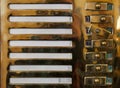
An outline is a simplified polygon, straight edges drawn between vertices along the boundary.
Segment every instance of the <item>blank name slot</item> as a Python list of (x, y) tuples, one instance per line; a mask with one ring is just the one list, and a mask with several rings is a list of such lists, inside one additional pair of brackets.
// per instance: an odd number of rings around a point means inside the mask
[(9, 4), (9, 8), (12, 9), (22, 10), (23, 9), (32, 9), (43, 10), (47, 9), (48, 10), (57, 10), (55, 9), (62, 10), (60, 9), (64, 10), (69, 9), (67, 10), (72, 10), (73, 9), (72, 4)]
[(72, 34), (72, 29), (36, 29), (22, 28), (13, 28), (15, 29), (10, 29), (10, 34)]
[(9, 19), (10, 22), (72, 22), (72, 17), (70, 16), (10, 16)]
[(15, 84), (21, 85), (25, 85), (26, 84), (30, 85), (35, 84), (40, 84), (38, 85), (42, 84), (40, 85), (49, 84), (72, 84), (72, 78), (10, 78), (10, 84), (13, 85), (17, 85)]
[(10, 71), (25, 71), (23, 72), (30, 71), (39, 71), (37, 72), (42, 71), (48, 71), (46, 72), (50, 71), (57, 72), (62, 72), (60, 71), (65, 72), (72, 72), (72, 66), (70, 65), (11, 65), (10, 67)]
[(42, 47), (72, 47), (72, 41), (31, 41), (27, 40), (29, 41), (26, 41), (22, 40), (24, 41), (20, 40), (22, 41), (19, 40), (17, 41), (9, 41), (9, 45), (12, 46), (29, 46), (27, 47), (32, 46), (30, 47), (34, 46), (32, 47), (39, 47), (37, 46)]
[(51, 59), (70, 59), (71, 61), (72, 57), (72, 53), (10, 53), (9, 56), (11, 59), (16, 59), (20, 58), (23, 59), (21, 58), (26, 59), (48, 59), (46, 58)]

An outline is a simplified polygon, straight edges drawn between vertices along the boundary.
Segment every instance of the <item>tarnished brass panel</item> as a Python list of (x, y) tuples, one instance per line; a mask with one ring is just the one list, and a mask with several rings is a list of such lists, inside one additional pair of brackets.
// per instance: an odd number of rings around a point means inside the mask
[[(120, 76), (120, 70), (119, 66), (120, 58), (120, 35), (119, 31), (116, 26), (119, 13), (118, 9), (119, 5), (118, 0), (1, 0), (1, 31), (0, 35), (1, 47), (1, 52), (0, 50), (1, 58), (1, 64), (0, 62), (1, 68), (1, 88), (118, 88), (116, 78)], [(25, 9), (22, 7), (13, 7), (15, 8), (9, 6), (14, 4), (21, 5), (30, 5), (34, 8), (29, 7), (25, 7)], [(52, 17), (47, 19), (41, 21), (33, 17)], [(39, 5), (49, 5), (53, 5), (47, 10), (45, 6), (40, 8)], [(36, 41), (49, 41), (49, 44), (45, 42), (41, 46), (40, 42), (36, 42), (39, 44), (35, 44)], [(55, 35), (56, 30), (62, 30), (70, 30), (65, 33), (63, 32), (59, 33), (58, 31)], [(43, 32), (43, 30), (55, 30), (54, 32)], [(23, 32), (27, 30), (27, 31), (32, 29), (33, 33), (29, 33)], [(87, 2), (94, 3), (92, 7), (91, 4), (86, 7)], [(37, 67), (45, 65), (49, 67), (40, 68)], [(61, 10), (53, 6), (60, 5), (62, 6), (58, 6)], [(29, 65), (27, 66), (31, 66), (26, 71), (27, 67), (23, 67)], [(63, 66), (66, 65), (64, 69), (58, 66)], [(29, 17), (29, 19), (25, 18), (19, 18), (20, 17)], [(20, 41), (25, 43), (20, 45)], [(11, 29), (15, 29), (16, 30), (11, 32)], [(47, 79), (48, 84), (44, 81)], [(108, 5), (102, 3), (110, 3)], [(19, 30), (21, 33), (15, 32)], [(33, 67), (38, 65), (40, 65), (35, 68)], [(64, 8), (65, 5), (69, 7)], [(58, 17), (65, 17), (63, 18), (56, 18)], [(41, 80), (38, 78), (45, 78)], [(34, 4), (39, 6), (33, 6)], [(38, 34), (36, 30), (39, 30)], [(17, 16), (18, 18), (13, 18)], [(30, 43), (27, 41), (32, 41)], [(57, 67), (61, 69), (60, 71)], [(45, 83), (42, 83), (43, 80)], [(52, 83), (55, 82), (56, 84)], [(42, 32), (40, 30), (41, 28)]]

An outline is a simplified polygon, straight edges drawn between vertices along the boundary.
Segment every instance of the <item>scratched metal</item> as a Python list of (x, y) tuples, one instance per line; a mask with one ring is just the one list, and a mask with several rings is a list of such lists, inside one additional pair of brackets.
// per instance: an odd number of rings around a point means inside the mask
[[(116, 9), (118, 4), (118, 2), (113, 0), (99, 0), (99, 2), (106, 2), (113, 3), (114, 5), (114, 9), (115, 10), (106, 12), (107, 11), (97, 11), (92, 12), (90, 11), (86, 12), (84, 8), (85, 2), (88, 1), (98, 1), (96, 0), (1, 0), (1, 9), (2, 7), (1, 20), (2, 24), (1, 26), (2, 44), (1, 55), (2, 53), (1, 62), (1, 71), (2, 69), (1, 75), (2, 79), (1, 84), (1, 88), (113, 88), (110, 86), (104, 86), (100, 87), (92, 86), (84, 86), (83, 80), (85, 75), (89, 76), (94, 74), (85, 73), (87, 74), (84, 73), (85, 69), (85, 64), (88, 63), (84, 61), (84, 52), (96, 51), (110, 50), (108, 49), (98, 49), (94, 48), (92, 49), (88, 49), (84, 48), (85, 44), (84, 43), (87, 38), (91, 39), (93, 38), (97, 39), (101, 38), (101, 35), (95, 35), (91, 37), (86, 36), (85, 31), (85, 27), (91, 25), (88, 23), (87, 25), (84, 21), (84, 16), (86, 15), (99, 14), (111, 14), (114, 18), (114, 23), (104, 24), (94, 24), (94, 26), (98, 26), (103, 29), (109, 26), (113, 28), (113, 35), (116, 31), (116, 26), (117, 14), (118, 14)], [(52, 77), (72, 77), (72, 85), (9, 85), (9, 78), (12, 77)], [(73, 67), (73, 71), (71, 72), (65, 73), (67, 72), (60, 73), (42, 72), (44, 73), (20, 72), (9, 72), (9, 66), (12, 65), (31, 65), (31, 64), (35, 65), (37, 64), (50, 65), (54, 64), (58, 65), (72, 65)], [(73, 60), (22, 60), (10, 60), (9, 58), (9, 54), (10, 52), (19, 53), (23, 52), (26, 53), (31, 53), (29, 52), (36, 53), (38, 52), (43, 53), (41, 52), (50, 53), (73, 53)], [(10, 40), (61, 40), (70, 40), (74, 43), (72, 47), (51, 47), (53, 48), (47, 47), (12, 47), (8, 45), (8, 44)], [(31, 34), (21, 35), (10, 35), (9, 32), (10, 28), (61, 28), (72, 28), (73, 34), (71, 35), (35, 35)], [(63, 22), (57, 23), (53, 23), (39, 22), (35, 23), (31, 22), (9, 22), (8, 17), (10, 16), (72, 16), (73, 18), (73, 23), (67, 22), (61, 23)], [(67, 4), (73, 4), (73, 11), (71, 10), (12, 10), (8, 8), (8, 4), (16, 4), (20, 3), (21, 4)], [(108, 38), (109, 33), (107, 32), (108, 33), (103, 32), (102, 34), (102, 38)], [(120, 77), (120, 72), (118, 70), (114, 73), (118, 75), (115, 77)], [(114, 37), (111, 33), (110, 35), (110, 39)], [(109, 63), (112, 64), (111, 62), (105, 62), (105, 63)], [(106, 75), (110, 75), (111, 77), (111, 74), (103, 74)], [(100, 64), (100, 62), (104, 63), (104, 62), (100, 61), (99, 62)], [(98, 74), (95, 73), (94, 75), (98, 75)], [(116, 47), (114, 45), (114, 47), (112, 49)], [(119, 54), (120, 52), (118, 52), (118, 56)], [(103, 75), (102, 73), (99, 75)], [(118, 87), (113, 87), (116, 88)]]
[[(71, 10), (12, 10), (9, 12), (11, 16), (31, 16), (29, 15), (36, 16), (71, 16), (72, 14)], [(23, 13), (24, 13), (24, 14), (23, 15)]]

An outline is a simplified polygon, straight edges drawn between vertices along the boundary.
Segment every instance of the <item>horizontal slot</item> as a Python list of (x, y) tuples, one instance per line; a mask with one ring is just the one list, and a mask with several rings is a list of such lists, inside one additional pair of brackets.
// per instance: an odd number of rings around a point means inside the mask
[(10, 41), (9, 44), (11, 46), (33, 46), (38, 47), (36, 46), (43, 47), (72, 47), (72, 41)]
[[(70, 10), (11, 10), (12, 14), (12, 16), (72, 16), (72, 11)], [(24, 13), (24, 14), (23, 15), (23, 13)]]
[(33, 29), (25, 28), (19, 29), (21, 28), (16, 28), (14, 29), (10, 29), (10, 34), (72, 34), (72, 29)]
[[(35, 34), (37, 35), (33, 34), (24, 34), (20, 35), (11, 35), (11, 38), (10, 36), (9, 40), (16, 41), (20, 40), (20, 41), (24, 40), (22, 41), (41, 41), (45, 40), (46, 41), (51, 41), (49, 40), (53, 41), (57, 41), (55, 42), (60, 41), (72, 41), (72, 39), (76, 37), (75, 34), (71, 35), (65, 34), (67, 35), (55, 35), (51, 34), (47, 35), (43, 34), (44, 35)], [(73, 44), (74, 46), (74, 41)], [(61, 48), (60, 46), (59, 48)], [(64, 48), (65, 48), (65, 47), (64, 46)]]
[(72, 59), (72, 53), (10, 53), (9, 56), (11, 59), (23, 58), (24, 60), (24, 58), (28, 59), (26, 58), (31, 59), (36, 59), (34, 58), (39, 59), (48, 59), (46, 58), (51, 59)]
[(22, 23), (17, 22), (13, 22), (10, 26), (9, 24), (9, 28), (71, 28), (72, 27), (72, 23), (62, 23), (64, 22), (56, 23), (58, 22), (50, 23), (51, 22), (45, 23), (47, 22), (43, 23), (38, 23), (38, 24), (34, 22), (33, 24), (33, 22), (29, 23), (25, 24), (27, 23), (21, 22)]
[(11, 9), (15, 9), (19, 10), (24, 9), (36, 9), (41, 10), (45, 9), (50, 10), (50, 9), (54, 10), (58, 9), (59, 10), (64, 9), (62, 10), (66, 9), (71, 10), (73, 9), (72, 4), (9, 4), (9, 8)]
[(72, 64), (72, 60), (17, 60), (13, 63), (15, 64), (11, 63), (13, 65), (71, 65)]
[(10, 71), (52, 71), (56, 72), (60, 71), (67, 72), (71, 72), (72, 70), (72, 66), (70, 65), (11, 65), (10, 67)]
[(15, 84), (21, 85), (25, 85), (26, 84), (30, 85), (35, 84), (43, 84), (41, 85), (48, 84), (72, 84), (72, 78), (10, 78), (10, 84), (13, 85), (17, 85)]
[(52, 47), (45, 47), (47, 48), (43, 47), (45, 48), (39, 47), (41, 48), (37, 47), (36, 48), (30, 47), (11, 47), (9, 48), (10, 52), (15, 53), (22, 53), (20, 52), (24, 53), (28, 52), (26, 53), (69, 53), (73, 52), (72, 48), (67, 47), (69, 48), (63, 47), (59, 47), (61, 48), (57, 47), (59, 48), (55, 47), (54, 48)]
[(10, 76), (7, 76), (7, 80), (8, 79), (11, 77), (12, 78), (13, 77), (17, 78), (18, 77), (23, 77), (21, 78), (26, 77), (72, 77), (72, 72), (61, 72), (63, 71), (59, 72), (52, 72), (50, 71), (46, 72), (48, 71), (42, 72), (44, 71), (40, 72), (38, 72), (34, 71), (36, 72), (31, 71), (27, 72), (29, 71), (23, 72), (15, 71), (17, 72), (12, 71), (11, 73), (10, 71), (8, 75)]
[(72, 17), (68, 16), (10, 16), (9, 19), (10, 22), (72, 22)]

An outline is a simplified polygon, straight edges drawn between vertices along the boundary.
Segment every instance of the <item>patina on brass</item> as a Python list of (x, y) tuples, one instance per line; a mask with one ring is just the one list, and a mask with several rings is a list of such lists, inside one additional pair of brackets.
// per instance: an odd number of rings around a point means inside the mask
[[(71, 76), (73, 79), (73, 84), (68, 86), (64, 85), (60, 86), (60, 88), (84, 88), (83, 78), (84, 76), (84, 68), (85, 62), (83, 58), (84, 53), (91, 50), (84, 48), (84, 40), (91, 39), (91, 37), (86, 36), (85, 31), (85, 26), (90, 26), (90, 23), (86, 23), (84, 19), (86, 15), (99, 14), (110, 14), (114, 17), (114, 21), (111, 25), (111, 23), (105, 24), (94, 24), (93, 27), (98, 28), (96, 27), (100, 28), (103, 32), (106, 26), (110, 26), (114, 28), (113, 33), (113, 35), (106, 31), (105, 32), (110, 35), (109, 37), (103, 36), (102, 37), (106, 37), (108, 39), (114, 38), (115, 36), (114, 41), (117, 35), (113, 36), (116, 32), (116, 22), (118, 15), (117, 8), (118, 10), (118, 1), (116, 0), (100, 0), (98, 1), (101, 2), (106, 2), (113, 3), (114, 7), (114, 11), (89, 11), (85, 12), (85, 4), (87, 1), (92, 2), (90, 1), (95, 2), (99, 0), (96, 0), (1, 0), (1, 43), (2, 41), (1, 48), (1, 88), (7, 88), (7, 85), (9, 85), (9, 83), (7, 79), (12, 74), (12, 77), (16, 76), (16, 77), (20, 75), (21, 74), (31, 74), (33, 73), (25, 73), (17, 72), (13, 73), (9, 74), (9, 65), (17, 63), (17, 61), (15, 60), (10, 60), (9, 57), (9, 53), (12, 52), (33, 52), (35, 49), (35, 52), (43, 52), (36, 49), (39, 49), (36, 47), (12, 47), (8, 44), (10, 40), (72, 40), (73, 42), (73, 46), (71, 47), (60, 47), (52, 49), (48, 47), (47, 48), (43, 47), (38, 47), (45, 50), (43, 50), (45, 52), (71, 52), (73, 53), (73, 58), (72, 62), (66, 61), (60, 61), (61, 65), (63, 63), (68, 64), (72, 64), (73, 68), (73, 72), (68, 74), (69, 73), (60, 74), (56, 75), (55, 73), (42, 73), (42, 76), (50, 76), (51, 74), (54, 76), (58, 76), (62, 74), (62, 76)], [(72, 28), (74, 34), (70, 35), (34, 35), (30, 34), (24, 35), (10, 35), (9, 33), (9, 29), (12, 28), (29, 28), (27, 27), (32, 28)], [(64, 16), (72, 16), (73, 18), (73, 22), (71, 23), (40, 23), (26, 22), (28, 23), (22, 22), (18, 22), (20, 23), (14, 22), (9, 22), (8, 18), (10, 17), (8, 16)], [(20, 3), (21, 4), (30, 4), (28, 3), (37, 4), (56, 4), (63, 3), (70, 4), (70, 2), (73, 6), (73, 11), (69, 10), (12, 10), (8, 8), (8, 5), (12, 3), (16, 4)], [(53, 87), (53, 86), (49, 85), (39, 86), (40, 85), (32, 86), (26, 85), (25, 88), (35, 87), (41, 88), (42, 87), (46, 88)], [(97, 34), (92, 35), (92, 38), (102, 38), (101, 37), (96, 37), (96, 36), (100, 35), (105, 35), (104, 32), (102, 34), (101, 31), (96, 30), (98, 31), (93, 31), (93, 33), (96, 32)], [(117, 50), (117, 56), (120, 56), (120, 48), (118, 45)], [(97, 3), (95, 7), (99, 10), (101, 7), (99, 3)], [(10, 87), (12, 88), (24, 88), (19, 85), (15, 86)], [(95, 84), (100, 82), (99, 78), (94, 80)], [(100, 20), (103, 22), (107, 19), (103, 16)], [(116, 70), (116, 74), (120, 76), (120, 71)], [(98, 52), (99, 50), (100, 49), (94, 48), (94, 51)], [(53, 64), (53, 62), (48, 60), (46, 61)], [(57, 88), (59, 85), (54, 85), (54, 87), (55, 88)], [(106, 45), (106, 42), (102, 42), (103, 45)], [(120, 41), (119, 37), (116, 41)], [(28, 62), (32, 64), (32, 60)], [(101, 68), (97, 67), (96, 69), (98, 70)], [(39, 74), (32, 74), (35, 75), (36, 76), (41, 74)], [(100, 55), (96, 55), (97, 58)], [(58, 62), (60, 60), (56, 61), (54, 62)], [(25, 60), (21, 61), (23, 63), (24, 61)], [(65, 51), (61, 50), (64, 49)], [(101, 34), (98, 33), (100, 32)]]

